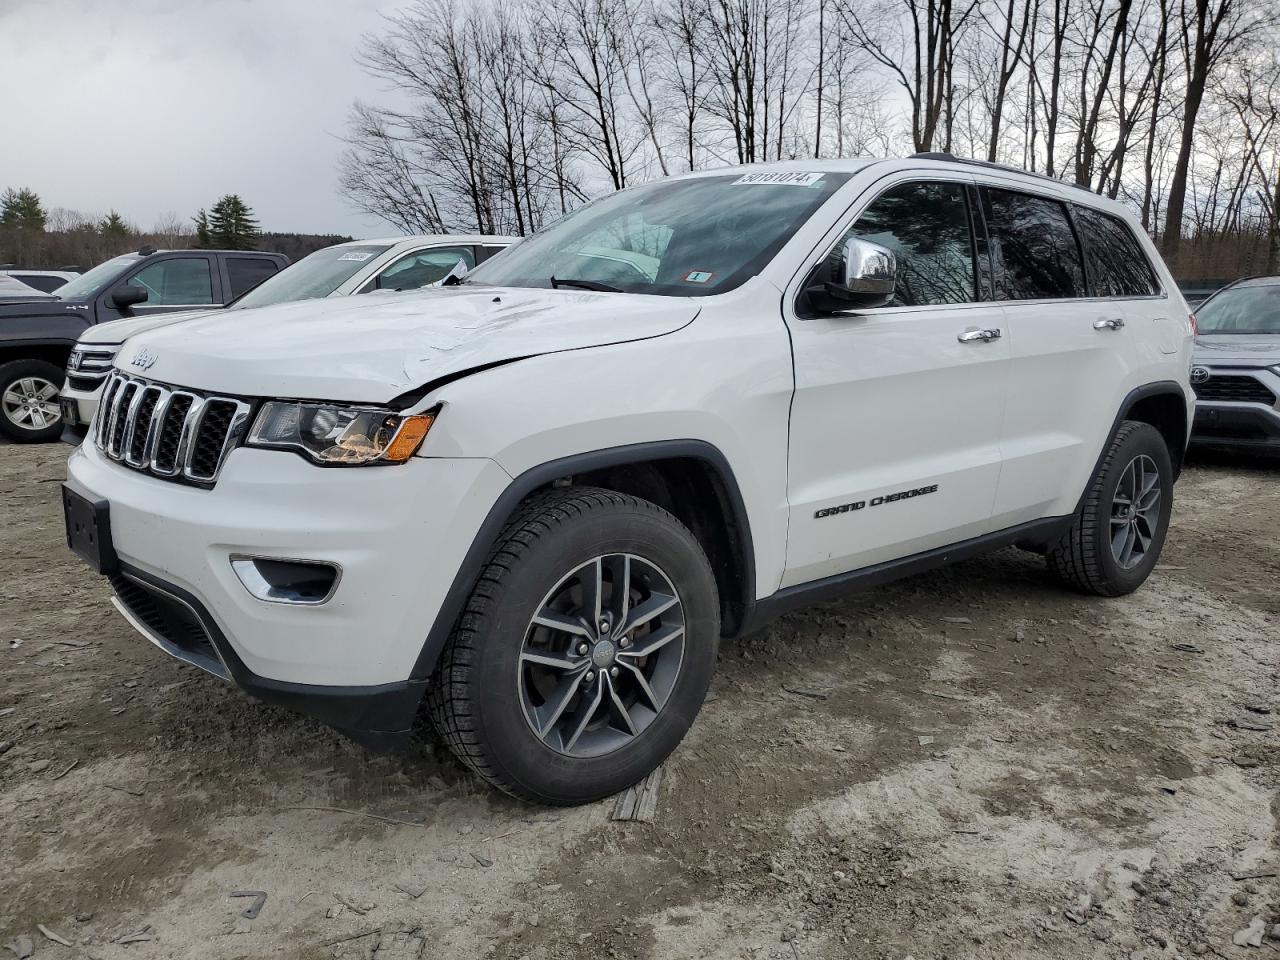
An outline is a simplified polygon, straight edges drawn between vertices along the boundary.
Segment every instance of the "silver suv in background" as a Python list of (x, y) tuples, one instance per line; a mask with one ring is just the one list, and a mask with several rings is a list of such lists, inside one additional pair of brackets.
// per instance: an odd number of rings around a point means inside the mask
[[(227, 309), (238, 310), (295, 301), (372, 292), (379, 290), (405, 290), (438, 284), (450, 275), (461, 276), (515, 241), (516, 237), (488, 235), (423, 235), (382, 239), (353, 241), (318, 250), (282, 271), (270, 276), (228, 305)], [(200, 314), (186, 312), (119, 320), (86, 328), (69, 357), (61, 399), (65, 441), (77, 444), (82, 438), (97, 406), (101, 388), (124, 341), (131, 336), (187, 320)]]
[(1195, 343), (1191, 380), (1197, 401), (1191, 441), (1201, 446), (1280, 449), (1280, 277), (1256, 277), (1237, 281), (1207, 299), (1196, 310), (1198, 333)]

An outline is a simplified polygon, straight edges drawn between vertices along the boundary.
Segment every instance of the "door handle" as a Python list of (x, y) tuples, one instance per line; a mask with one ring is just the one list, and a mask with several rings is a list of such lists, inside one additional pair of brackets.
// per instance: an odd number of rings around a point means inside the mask
[(1115, 331), (1120, 329), (1125, 326), (1125, 320), (1118, 318), (1113, 319), (1099, 319), (1093, 323), (1094, 329), (1098, 330), (1109, 329)]
[(997, 328), (989, 328), (987, 329), (972, 329), (964, 331), (957, 336), (958, 341), (962, 343), (977, 342), (988, 342), (1001, 338), (1001, 331)]

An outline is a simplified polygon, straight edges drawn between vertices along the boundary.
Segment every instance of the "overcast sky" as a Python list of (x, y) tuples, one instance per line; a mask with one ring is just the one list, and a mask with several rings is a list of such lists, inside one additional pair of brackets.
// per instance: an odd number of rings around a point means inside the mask
[(336, 162), (347, 113), (353, 99), (379, 100), (379, 83), (364, 75), (352, 58), (361, 34), (379, 28), (380, 13), (402, 5), (398, 0), (0, 0), (0, 188), (28, 186), (39, 194), (46, 208), (65, 207), (93, 214), (113, 208), (144, 230), (169, 210), (188, 218), (224, 193), (238, 193), (253, 208), (264, 230), (351, 234), (357, 237), (397, 232), (349, 207), (337, 192)]

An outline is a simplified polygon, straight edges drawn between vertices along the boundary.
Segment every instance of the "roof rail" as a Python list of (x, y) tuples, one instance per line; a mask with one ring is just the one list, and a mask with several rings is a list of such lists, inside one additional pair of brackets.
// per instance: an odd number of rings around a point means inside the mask
[(1039, 173), (1026, 171), (1013, 166), (987, 161), (958, 157), (950, 153), (937, 151), (913, 153), (908, 159), (918, 159), (957, 163), (966, 165), (970, 165), (1022, 175), (1048, 181), (1061, 186), (1065, 186), (1084, 191), (1096, 196), (1093, 192), (1086, 187), (1058, 178)]

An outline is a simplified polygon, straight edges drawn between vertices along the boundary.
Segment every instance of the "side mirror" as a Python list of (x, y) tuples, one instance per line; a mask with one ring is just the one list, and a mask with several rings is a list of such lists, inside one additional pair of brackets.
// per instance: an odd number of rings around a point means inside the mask
[(830, 279), (809, 291), (815, 306), (826, 312), (839, 312), (853, 308), (872, 308), (886, 305), (892, 301), (895, 292), (897, 268), (895, 255), (891, 250), (859, 238), (850, 238), (835, 252), (829, 261)]
[(119, 310), (126, 310), (138, 304), (145, 302), (148, 298), (148, 292), (143, 286), (131, 284), (125, 284), (115, 289), (110, 296), (111, 304)]
[(431, 286), (450, 286), (462, 283), (467, 275), (469, 271), (465, 260), (459, 259), (457, 263), (441, 280)]

